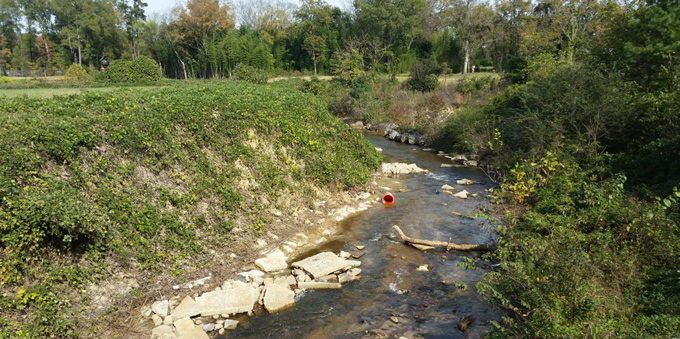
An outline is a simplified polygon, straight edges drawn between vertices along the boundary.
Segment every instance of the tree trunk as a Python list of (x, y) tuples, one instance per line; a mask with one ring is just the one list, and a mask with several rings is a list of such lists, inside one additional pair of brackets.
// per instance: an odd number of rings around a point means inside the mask
[(313, 62), (314, 66), (314, 74), (317, 75), (317, 67), (316, 58), (314, 53), (312, 53)]
[(464, 42), (464, 67), (463, 74), (467, 74), (468, 73), (469, 65), (469, 60), (470, 56), (469, 51), (469, 39), (466, 39)]
[(416, 244), (430, 246), (441, 247), (445, 247), (447, 251), (452, 249), (462, 251), (487, 251), (496, 249), (496, 245), (476, 244), (456, 244), (451, 242), (423, 240), (421, 239), (416, 239), (407, 237), (397, 225), (394, 225), (393, 228), (398, 235), (402, 242), (409, 244)]
[(130, 39), (130, 43), (132, 51), (132, 58), (133, 62), (135, 60), (137, 55), (136, 52), (136, 48), (135, 44), (134, 39)]
[(81, 67), (82, 67), (82, 61), (81, 44), (80, 29), (80, 25), (77, 24), (76, 27), (77, 34), (78, 50), (78, 62)]
[(187, 73), (185, 64), (178, 54), (174, 48), (173, 47), (173, 51), (176, 55), (179, 61), (182, 66), (184, 75), (184, 79), (187, 79)]

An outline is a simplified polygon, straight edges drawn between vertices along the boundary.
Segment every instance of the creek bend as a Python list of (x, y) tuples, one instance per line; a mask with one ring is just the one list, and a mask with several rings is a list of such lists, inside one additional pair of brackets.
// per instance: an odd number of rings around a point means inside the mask
[[(322, 251), (340, 251), (357, 252), (355, 245), (366, 246), (363, 250), (361, 279), (347, 284), (336, 290), (309, 290), (298, 296), (296, 306), (274, 314), (262, 313), (254, 317), (241, 316), (238, 328), (225, 334), (227, 338), (338, 338), (381, 337), (470, 338), (482, 336), (492, 328), (488, 321), (501, 319), (502, 311), (486, 303), (475, 291), (475, 283), (480, 280), (484, 269), (467, 269), (457, 266), (468, 257), (477, 257), (479, 253), (434, 251), (422, 252), (396, 240), (392, 225), (399, 225), (410, 237), (437, 240), (451, 240), (457, 243), (493, 243), (496, 239), (494, 227), (483, 219), (469, 219), (455, 216), (453, 212), (472, 216), (487, 203), (484, 190), (490, 187), (484, 173), (474, 168), (442, 168), (441, 164), (450, 162), (445, 158), (423, 151), (417, 146), (400, 144), (374, 134), (365, 134), (369, 141), (383, 150), (384, 161), (415, 163), (430, 173), (402, 175), (394, 178), (386, 177), (378, 181), (378, 186), (389, 188), (395, 196), (395, 204), (390, 206), (378, 205), (344, 220), (340, 224), (340, 237), (294, 259), (298, 260)], [(439, 192), (444, 184), (479, 194), (480, 198), (459, 199)], [(464, 333), (457, 328), (458, 322), (468, 315), (475, 319)], [(466, 178), (487, 184), (467, 186), (456, 185), (456, 180)], [(426, 272), (415, 270), (426, 263), (430, 269)], [(467, 285), (467, 289), (459, 289), (453, 282)]]

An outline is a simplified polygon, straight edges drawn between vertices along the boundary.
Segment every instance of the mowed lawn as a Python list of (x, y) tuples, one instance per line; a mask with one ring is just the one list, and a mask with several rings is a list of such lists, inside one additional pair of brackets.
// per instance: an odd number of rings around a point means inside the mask
[[(100, 88), (46, 88), (24, 89), (0, 89), (0, 97), (4, 96), (9, 97), (27, 96), (37, 98), (50, 98), (54, 96), (60, 96), (80, 94), (86, 92), (107, 92), (116, 90), (122, 87), (102, 87)], [(138, 90), (154, 88), (156, 86), (144, 86), (142, 87), (133, 87)]]

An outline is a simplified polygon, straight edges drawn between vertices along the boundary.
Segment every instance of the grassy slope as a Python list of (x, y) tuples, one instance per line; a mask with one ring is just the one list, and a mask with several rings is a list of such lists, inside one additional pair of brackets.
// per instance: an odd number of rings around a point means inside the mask
[[(109, 92), (121, 89), (118, 87), (111, 87), (77, 88), (37, 88), (15, 89), (0, 89), (0, 96), (4, 96), (11, 98), (25, 96), (33, 98), (51, 98), (55, 96), (73, 95), (91, 91), (100, 92)], [(136, 87), (136, 89), (150, 89), (154, 87)]]
[(67, 296), (91, 281), (107, 277), (105, 266), (139, 272), (157, 272), (160, 268), (180, 275), (189, 268), (208, 261), (210, 251), (226, 252), (245, 244), (272, 227), (269, 209), (292, 210), (311, 205), (318, 187), (342, 189), (364, 183), (380, 162), (380, 157), (366, 140), (328, 113), (323, 103), (311, 96), (294, 91), (237, 83), (203, 84), (181, 88), (149, 90), (131, 89), (105, 93), (95, 92), (50, 100), (19, 98), (2, 101), (0, 120), (0, 271), (0, 336), (70, 336), (78, 322), (77, 310), (69, 309), (74, 301)]

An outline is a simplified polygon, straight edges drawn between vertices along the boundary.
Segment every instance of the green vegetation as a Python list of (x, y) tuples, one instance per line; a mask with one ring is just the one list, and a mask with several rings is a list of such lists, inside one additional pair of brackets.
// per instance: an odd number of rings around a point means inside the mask
[(99, 82), (110, 84), (152, 84), (161, 79), (158, 63), (146, 56), (139, 56), (134, 61), (118, 60), (112, 62), (104, 71), (96, 73), (95, 79)]
[[(477, 152), (499, 182), (496, 198), (504, 217), (499, 226), (499, 250), (486, 259), (501, 264), (477, 288), (509, 313), (493, 335), (523, 337), (675, 337), (680, 331), (680, 232), (679, 228), (680, 142), (680, 8), (676, 1), (652, 0), (635, 2), (502, 0), (495, 2), (451, 0), (354, 1), (351, 15), (320, 0), (302, 0), (299, 8), (270, 0), (230, 2), (191, 0), (177, 8), (171, 20), (146, 20), (143, 1), (64, 0), (34, 2), (0, 1), (0, 72), (49, 75), (70, 67), (68, 79), (80, 79), (72, 85), (0, 78), (2, 90), (55, 89), (155, 82), (159, 70), (167, 78), (234, 78), (264, 84), (267, 74), (334, 74), (338, 80), (288, 80), (262, 87), (242, 83), (213, 85), (187, 80), (171, 89), (86, 94), (49, 101), (33, 99), (2, 100), (0, 120), (0, 227), (2, 290), (0, 336), (71, 335), (72, 322), (56, 310), (69, 303), (68, 289), (100, 276), (103, 258), (140, 270), (152, 270), (162, 263), (179, 272), (186, 256), (200, 257), (211, 245), (204, 234), (220, 234), (230, 238), (235, 227), (257, 234), (266, 228), (268, 218), (260, 213), (265, 200), (282, 204), (281, 193), (297, 195), (293, 202), (309, 198), (309, 182), (341, 189), (361, 183), (380, 160), (371, 147), (325, 112), (373, 123), (394, 122), (406, 131), (424, 134), (437, 148), (452, 152)], [(113, 61), (107, 72), (95, 73), (104, 57)], [(397, 75), (412, 70), (402, 86)], [(91, 73), (100, 81), (82, 81)], [(235, 183), (255, 182), (250, 188)]]
[[(380, 155), (358, 134), (329, 114), (321, 101), (299, 92), (237, 82), (209, 83), (198, 82), (177, 88), (147, 90), (131, 89), (105, 93), (94, 92), (49, 100), (17, 98), (2, 101), (0, 121), (0, 230), (0, 285), (3, 295), (0, 305), (0, 337), (74, 336), (79, 311), (68, 307), (70, 303), (88, 303), (74, 297), (73, 291), (82, 289), (84, 284), (109, 276), (104, 269), (110, 265), (140, 272), (154, 272), (160, 269), (182, 272), (187, 264), (198, 265), (210, 258), (209, 250), (223, 251), (267, 230), (270, 222), (269, 207), (289, 211), (306, 207), (314, 198), (312, 185), (341, 189), (364, 183), (380, 162)], [(235, 226), (242, 230), (237, 235), (229, 233)]]
[[(680, 121), (680, 88), (676, 80), (680, 67), (677, 57), (677, 42), (665, 40), (665, 36), (680, 33), (680, 10), (669, 2), (659, 1), (646, 4), (628, 12), (610, 13), (603, 39), (590, 47), (599, 51), (583, 62), (574, 62), (568, 54), (558, 56), (542, 53), (529, 56), (519, 72), (523, 83), (514, 85), (487, 104), (467, 107), (451, 117), (439, 134), (438, 144), (454, 152), (479, 151), (494, 167), (501, 180), (496, 196), (500, 211), (505, 211), (504, 220), (499, 226), (499, 250), (486, 258), (500, 263), (499, 269), (487, 274), (477, 288), (490, 300), (507, 308), (508, 315), (492, 335), (499, 337), (673, 337), (680, 333), (680, 207), (677, 131)], [(664, 35), (641, 37), (642, 32), (652, 32), (662, 29)]]

